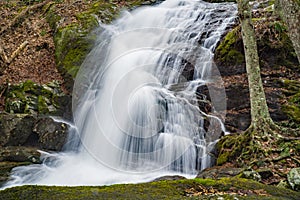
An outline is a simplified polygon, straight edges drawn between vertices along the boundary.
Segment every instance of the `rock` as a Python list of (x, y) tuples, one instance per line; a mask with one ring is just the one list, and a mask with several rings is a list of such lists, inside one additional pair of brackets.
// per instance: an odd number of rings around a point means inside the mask
[(40, 154), (36, 148), (26, 147), (20, 147), (10, 146), (8, 147), (0, 148), (0, 162), (6, 161), (11, 162), (26, 162), (37, 163), (41, 163), (40, 158), (39, 160)]
[(0, 116), (0, 146), (12, 146), (23, 145), (27, 140), (32, 132), (32, 130), (36, 117), (32, 115), (24, 114), (13, 114), (1, 113)]
[(1, 188), (2, 184), (6, 182), (9, 178), (10, 173), (13, 168), (19, 166), (27, 165), (31, 163), (29, 162), (11, 162), (3, 161), (5, 162), (0, 162), (0, 186)]
[(38, 145), (43, 149), (56, 151), (60, 151), (65, 143), (67, 138), (68, 131), (68, 127), (67, 124), (61, 122), (57, 122), (52, 119), (53, 118), (46, 117), (38, 120), (33, 129), (33, 132), (37, 134), (38, 138)]
[(287, 176), (287, 179), (289, 184), (293, 190), (300, 191), (300, 168), (294, 168), (290, 170)]
[(249, 170), (247, 170), (243, 171), (242, 175), (241, 176), (242, 178), (251, 179), (257, 181), (261, 181), (261, 175), (257, 172), (251, 169)]
[(208, 168), (200, 172), (197, 176), (197, 178), (201, 178), (205, 179), (208, 178), (213, 179), (217, 179), (227, 177), (232, 177), (236, 176), (242, 172), (244, 170), (241, 168), (232, 168), (218, 167), (214, 167), (212, 168)]
[(5, 108), (6, 112), (11, 113), (41, 114), (47, 114), (63, 116), (65, 112), (69, 117), (70, 113), (71, 98), (62, 91), (60, 83), (56, 81), (53, 81), (46, 84), (40, 85), (29, 80), (22, 83), (15, 85), (10, 85), (7, 90), (7, 93), (5, 101)]
[(181, 176), (177, 176), (179, 175), (175, 176), (165, 176), (154, 179), (152, 182), (160, 181), (165, 180), (171, 181), (172, 180), (180, 180), (187, 179), (185, 177)]
[(35, 115), (25, 114), (16, 114), (0, 113), (0, 151), (1, 147), (14, 146), (18, 146), (22, 145), (25, 146), (29, 146), (44, 149), (42, 150), (60, 151), (65, 143), (67, 138), (68, 130), (68, 125), (64, 123), (55, 121), (50, 117), (46, 117), (39, 118)]
[[(243, 50), (241, 34), (241, 30), (240, 26), (237, 26), (226, 34), (226, 35), (219, 45), (216, 50), (215, 58), (218, 65), (222, 66), (227, 65), (225, 66), (240, 66), (244, 63), (245, 59)], [(227, 68), (223, 70), (227, 71), (229, 70), (230, 75), (231, 74), (238, 74), (242, 72), (243, 74), (244, 70), (242, 67), (237, 67), (238, 71), (232, 71), (232, 69), (237, 69), (236, 68), (229, 69)], [(222, 74), (224, 74), (221, 67), (220, 69)]]

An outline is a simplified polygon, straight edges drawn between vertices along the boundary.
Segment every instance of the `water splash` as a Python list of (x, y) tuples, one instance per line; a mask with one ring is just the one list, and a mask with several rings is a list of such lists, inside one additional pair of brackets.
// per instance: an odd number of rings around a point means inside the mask
[[(225, 130), (221, 122), (226, 108), (226, 100), (217, 69), (213, 64), (213, 52), (221, 36), (234, 22), (236, 14), (236, 6), (230, 3), (222, 4), (214, 4), (193, 0), (168, 0), (156, 6), (139, 8), (130, 13), (125, 11), (121, 18), (115, 21), (112, 25), (104, 26), (104, 31), (99, 35), (94, 48), (84, 62), (76, 78), (73, 95), (73, 108), (75, 129), (73, 133), (78, 133), (80, 137), (71, 138), (72, 142), (68, 143), (65, 153), (51, 154), (43, 153), (44, 165), (33, 165), (15, 168), (7, 186), (26, 184), (69, 185), (98, 185), (148, 181), (163, 175), (181, 175), (193, 178), (198, 171), (211, 165), (210, 153), (216, 141)], [(205, 84), (208, 88), (213, 105), (212, 110), (213, 115), (206, 114), (199, 109), (199, 88)], [(210, 126), (205, 128), (203, 123), (210, 118)], [(209, 85), (219, 83), (217, 89)]]

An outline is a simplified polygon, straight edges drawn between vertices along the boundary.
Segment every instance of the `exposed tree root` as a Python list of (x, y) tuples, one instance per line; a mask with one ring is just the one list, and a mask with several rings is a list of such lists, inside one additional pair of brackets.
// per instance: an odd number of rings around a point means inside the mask
[(223, 163), (222, 159), (226, 162), (232, 162), (239, 166), (246, 167), (255, 165), (259, 163), (268, 163), (277, 162), (281, 160), (289, 158), (293, 160), (300, 167), (299, 155), (295, 152), (296, 153), (290, 153), (288, 152), (284, 153), (285, 149), (283, 148), (278, 149), (279, 146), (287, 143), (288, 142), (291, 144), (297, 144), (298, 137), (286, 137), (287, 133), (290, 135), (296, 134), (298, 130), (289, 129), (280, 127), (275, 124), (276, 123), (270, 122), (272, 123), (263, 123), (258, 126), (251, 125), (245, 132), (239, 135), (235, 136), (230, 136), (226, 137), (221, 140), (221, 144), (218, 148), (219, 154), (218, 160), (221, 156), (221, 163)]
[(250, 165), (255, 165), (259, 162), (277, 162), (287, 158), (291, 158), (291, 159), (293, 158), (290, 154), (287, 154), (273, 158), (267, 158), (260, 160), (255, 160), (250, 163)]

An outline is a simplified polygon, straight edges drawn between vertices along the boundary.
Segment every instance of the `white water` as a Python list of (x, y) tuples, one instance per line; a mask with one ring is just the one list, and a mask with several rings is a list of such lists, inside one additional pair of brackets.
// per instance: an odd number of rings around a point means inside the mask
[[(125, 11), (122, 17), (111, 25), (102, 27), (101, 33), (93, 50), (87, 57), (79, 73), (74, 86), (73, 103), (74, 122), (76, 129), (66, 147), (66, 153), (50, 154), (43, 152), (44, 163), (40, 165), (33, 165), (15, 168), (11, 178), (5, 187), (27, 184), (66, 185), (101, 185), (118, 183), (145, 182), (164, 175), (182, 175), (188, 177), (194, 177), (198, 171), (212, 165), (209, 152), (224, 129), (220, 119), (208, 116), (199, 109), (196, 92), (198, 87), (212, 82), (219, 78), (212, 61), (214, 50), (221, 36), (228, 27), (234, 23), (237, 7), (233, 4), (212, 4), (194, 0), (168, 0), (157, 6), (139, 8), (130, 13)], [(225, 94), (222, 90), (217, 92), (209, 88), (211, 99), (214, 104), (213, 111), (219, 115), (226, 109)], [(209, 129), (204, 129), (204, 118), (211, 119)], [(80, 137), (75, 137), (76, 133), (80, 133)]]

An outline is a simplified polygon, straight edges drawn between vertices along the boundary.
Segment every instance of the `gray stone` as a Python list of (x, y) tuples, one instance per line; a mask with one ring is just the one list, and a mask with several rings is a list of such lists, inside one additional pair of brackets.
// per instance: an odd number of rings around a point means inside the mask
[(244, 170), (241, 168), (230, 168), (218, 167), (218, 166), (216, 167), (208, 168), (200, 172), (197, 176), (197, 178), (201, 178), (206, 179), (204, 178), (216, 179), (226, 177), (233, 177), (241, 173)]
[(294, 168), (290, 170), (287, 176), (287, 179), (289, 184), (293, 190), (300, 191), (300, 168)]
[(181, 180), (186, 179), (186, 178), (182, 176), (175, 175), (173, 176), (165, 176), (154, 179), (153, 182), (165, 180)]
[(249, 170), (247, 170), (243, 171), (241, 178), (242, 176), (242, 178), (251, 179), (257, 181), (261, 181), (261, 175), (257, 172), (251, 169)]

